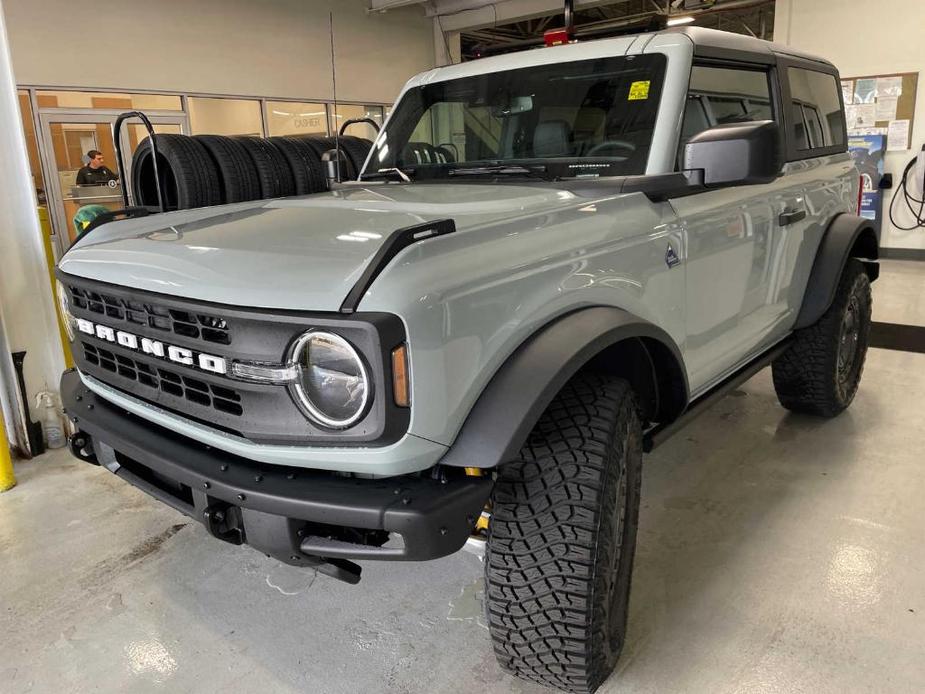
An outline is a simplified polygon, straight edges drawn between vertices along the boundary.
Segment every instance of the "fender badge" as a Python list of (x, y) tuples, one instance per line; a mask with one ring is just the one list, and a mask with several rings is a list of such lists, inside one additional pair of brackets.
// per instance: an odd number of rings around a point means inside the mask
[(665, 261), (668, 268), (672, 268), (680, 264), (681, 260), (674, 250), (670, 243), (668, 244), (665, 257)]

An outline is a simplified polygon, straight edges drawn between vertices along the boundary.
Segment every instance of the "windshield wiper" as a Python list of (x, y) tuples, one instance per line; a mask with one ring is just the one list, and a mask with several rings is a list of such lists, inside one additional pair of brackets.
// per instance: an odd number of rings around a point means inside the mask
[(545, 175), (546, 170), (546, 166), (533, 166), (529, 167), (520, 165), (485, 165), (483, 166), (474, 166), (453, 168), (447, 171), (447, 176), (525, 176), (545, 180), (549, 178)]
[(365, 172), (360, 176), (358, 180), (371, 180), (394, 177), (404, 182), (411, 182), (411, 176), (400, 168), (394, 167), (386, 168), (371, 172)]

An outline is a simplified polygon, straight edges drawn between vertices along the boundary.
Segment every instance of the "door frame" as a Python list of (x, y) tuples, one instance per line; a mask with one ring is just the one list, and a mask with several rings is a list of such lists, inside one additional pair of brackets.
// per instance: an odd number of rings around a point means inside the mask
[[(90, 124), (109, 123), (112, 132), (116, 119), (124, 111), (116, 109), (90, 109), (46, 108), (37, 113), (40, 130), (39, 153), (45, 176), (47, 205), (53, 227), (56, 255), (61, 256), (70, 245), (69, 222), (64, 213), (64, 195), (60, 183), (51, 134), (51, 125), (60, 123), (77, 124)], [(179, 126), (181, 133), (186, 134), (190, 132), (188, 115), (182, 111), (151, 111), (148, 116), (153, 125), (163, 124)], [(125, 172), (130, 171), (132, 153), (129, 146), (129, 138), (127, 129), (123, 127), (120, 138)], [(132, 193), (129, 186), (129, 196), (131, 204)], [(127, 183), (122, 181), (123, 187)]]

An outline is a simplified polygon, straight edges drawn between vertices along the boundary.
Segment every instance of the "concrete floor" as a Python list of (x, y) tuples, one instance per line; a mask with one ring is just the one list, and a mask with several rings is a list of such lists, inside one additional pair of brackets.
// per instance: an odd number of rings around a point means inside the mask
[[(925, 355), (871, 350), (859, 396), (849, 411), (832, 421), (790, 415), (778, 406), (765, 370), (647, 458), (628, 642), (616, 674), (601, 692), (912, 692), (925, 690), (925, 464), (921, 405), (925, 387)], [(102, 471), (55, 452), (16, 466), (20, 485), (0, 498), (0, 692), (301, 692), (322, 693), (549, 692), (507, 677), (496, 667), (480, 615), (480, 559), (465, 553), (422, 565), (365, 563), (362, 584), (352, 587), (211, 539), (200, 526)], [(919, 265), (917, 290), (921, 298), (925, 265)]]
[(881, 262), (881, 277), (873, 284), (874, 294), (874, 320), (891, 323), (925, 326), (925, 263), (918, 261), (902, 261), (890, 260)]

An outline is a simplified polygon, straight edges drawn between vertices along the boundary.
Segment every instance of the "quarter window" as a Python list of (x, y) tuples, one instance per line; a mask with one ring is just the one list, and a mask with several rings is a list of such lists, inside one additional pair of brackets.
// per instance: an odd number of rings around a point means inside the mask
[(797, 150), (817, 149), (841, 145), (845, 145), (845, 134), (844, 121), (839, 93), (839, 84), (834, 75), (813, 70), (791, 67), (787, 71), (794, 119), (794, 141)]

